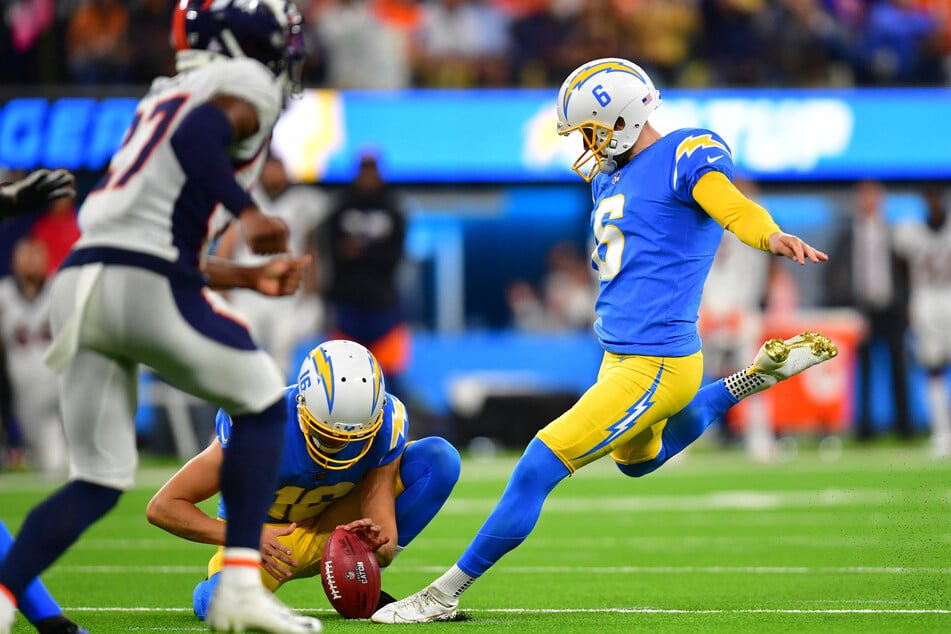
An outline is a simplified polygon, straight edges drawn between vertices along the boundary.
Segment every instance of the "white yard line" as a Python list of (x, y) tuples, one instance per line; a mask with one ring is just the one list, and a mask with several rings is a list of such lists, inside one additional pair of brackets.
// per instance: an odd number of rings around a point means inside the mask
[[(510, 614), (646, 614), (951, 614), (951, 609), (935, 608), (917, 608), (913, 609), (895, 608), (839, 608), (817, 609), (695, 609), (671, 609), (652, 607), (631, 607), (629, 608), (541, 608), (532, 609), (512, 608), (462, 608), (463, 612), (477, 614), (505, 613)], [(192, 612), (191, 608), (119, 607), (64, 607), (64, 612), (126, 612), (171, 613)], [(294, 607), (300, 612), (319, 615), (325, 614), (331, 615), (336, 613), (325, 608), (317, 609)]]
[[(501, 566), (495, 571), (499, 574), (539, 574), (543, 575), (562, 574), (578, 575), (583, 574), (724, 574), (759, 574), (782, 575), (826, 574), (878, 575), (951, 575), (951, 567), (893, 567), (833, 566), (827, 567), (805, 566), (587, 566), (508, 566)], [(45, 577), (66, 574), (201, 574), (207, 572), (207, 566), (103, 565), (57, 565), (44, 572)], [(445, 566), (400, 566), (399, 573), (440, 573), (445, 571)]]

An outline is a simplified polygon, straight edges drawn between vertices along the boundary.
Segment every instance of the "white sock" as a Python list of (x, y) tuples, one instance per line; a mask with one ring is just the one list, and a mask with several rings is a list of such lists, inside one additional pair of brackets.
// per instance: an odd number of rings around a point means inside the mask
[(453, 565), (450, 569), (435, 581), (431, 585), (437, 589), (450, 597), (457, 598), (474, 582), (476, 578), (472, 577), (461, 570), (457, 565)]
[(931, 432), (933, 441), (940, 443), (946, 442), (947, 438), (951, 435), (951, 406), (949, 402), (948, 386), (943, 375), (929, 378), (927, 394), (930, 411)]
[(243, 586), (261, 584), (260, 573), (260, 566), (261, 556), (258, 550), (247, 548), (225, 548), (223, 559), (223, 567), (221, 573), (221, 583), (233, 584)]
[(752, 366), (748, 366), (746, 369), (735, 372), (724, 379), (724, 383), (727, 390), (739, 401), (746, 397), (759, 392), (769, 387), (777, 382), (775, 378), (770, 376), (759, 373), (747, 373)]

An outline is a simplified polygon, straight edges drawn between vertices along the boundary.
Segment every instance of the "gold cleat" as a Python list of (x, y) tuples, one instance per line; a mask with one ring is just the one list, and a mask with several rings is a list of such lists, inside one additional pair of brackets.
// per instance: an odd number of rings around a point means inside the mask
[(777, 338), (772, 339), (763, 344), (750, 367), (746, 371), (747, 375), (764, 375), (774, 377), (778, 382), (801, 372), (808, 368), (833, 358), (838, 354), (837, 346), (827, 337), (817, 332), (804, 332), (789, 339), (784, 340)]

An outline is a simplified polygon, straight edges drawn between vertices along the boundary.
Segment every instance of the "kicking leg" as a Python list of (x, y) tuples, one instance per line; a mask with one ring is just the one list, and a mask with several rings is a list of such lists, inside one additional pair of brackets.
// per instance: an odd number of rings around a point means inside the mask
[(685, 408), (668, 419), (663, 431), (660, 451), (655, 458), (646, 461), (629, 464), (618, 463), (618, 468), (625, 474), (632, 477), (639, 477), (651, 473), (699, 438), (709, 425), (742, 399), (762, 391), (781, 381), (837, 355), (837, 347), (827, 338), (817, 333), (805, 332), (786, 340), (773, 339), (763, 344), (749, 367), (701, 388)]

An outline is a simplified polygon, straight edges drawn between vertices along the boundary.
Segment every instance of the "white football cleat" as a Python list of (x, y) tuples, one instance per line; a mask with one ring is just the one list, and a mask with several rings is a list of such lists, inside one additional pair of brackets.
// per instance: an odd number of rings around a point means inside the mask
[(747, 376), (760, 376), (768, 380), (763, 389), (797, 374), (813, 366), (835, 357), (838, 353), (837, 346), (828, 338), (819, 333), (804, 332), (789, 339), (784, 340), (776, 338), (768, 341), (760, 348), (753, 362), (746, 371)]
[(222, 632), (243, 632), (247, 630), (272, 634), (319, 634), (323, 629), (319, 619), (299, 615), (283, 604), (262, 585), (237, 586), (230, 584), (220, 583), (212, 595), (206, 617), (206, 621), (211, 631)]
[(455, 617), (458, 605), (458, 598), (449, 596), (432, 586), (430, 586), (406, 598), (387, 605), (376, 611), (370, 618), (371, 622), (388, 624), (419, 623), (450, 620)]

